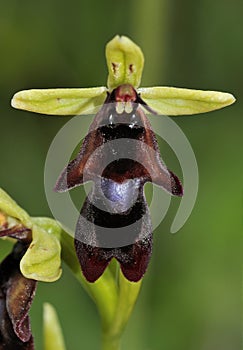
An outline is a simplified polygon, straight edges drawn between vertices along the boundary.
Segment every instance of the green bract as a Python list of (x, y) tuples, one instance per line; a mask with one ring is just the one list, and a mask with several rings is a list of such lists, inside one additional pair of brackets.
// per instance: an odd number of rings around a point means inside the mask
[(52, 305), (48, 303), (44, 303), (44, 328), (43, 326), (44, 334), (44, 349), (47, 350), (66, 350), (63, 337), (61, 327), (59, 323), (58, 317), (55, 310)]
[(57, 280), (61, 274), (61, 248), (60, 241), (61, 229), (55, 220), (47, 218), (32, 218), (7, 194), (4, 190), (0, 188), (0, 210), (6, 215), (9, 222), (11, 222), (11, 227), (15, 224), (20, 224), (32, 231), (32, 242), (20, 262), (20, 268), (23, 275), (27, 278), (33, 279), (41, 281), (50, 282)]
[(141, 78), (143, 69), (144, 59), (141, 49), (126, 36), (115, 36), (106, 46), (106, 57), (108, 69), (108, 88), (104, 87), (73, 89), (61, 89), (27, 90), (21, 91), (15, 94), (12, 100), (12, 106), (16, 108), (44, 114), (60, 115), (91, 114), (96, 112), (97, 107), (104, 103), (106, 96), (106, 92), (110, 91), (122, 84), (130, 84), (134, 86), (141, 97), (157, 114), (174, 115), (184, 115), (202, 113), (219, 109), (234, 103), (235, 99), (233, 95), (221, 92), (194, 90), (170, 87), (156, 87), (138, 88)]

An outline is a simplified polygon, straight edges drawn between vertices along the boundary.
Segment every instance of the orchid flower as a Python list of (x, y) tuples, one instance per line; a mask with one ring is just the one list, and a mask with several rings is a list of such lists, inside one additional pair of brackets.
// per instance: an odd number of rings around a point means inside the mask
[[(106, 46), (106, 56), (108, 71), (107, 86), (84, 88), (32, 89), (18, 92), (14, 95), (11, 104), (15, 108), (48, 115), (76, 115), (93, 114), (101, 110), (107, 102), (114, 102), (117, 114), (128, 113), (133, 111), (130, 103), (134, 102), (142, 108), (146, 114), (168, 115), (172, 116), (197, 114), (216, 110), (232, 104), (235, 100), (234, 96), (224, 92), (196, 90), (163, 86), (147, 87), (140, 87), (144, 63), (144, 57), (140, 47), (125, 36), (115, 36)], [(116, 251), (116, 255), (104, 255), (102, 250), (97, 249), (94, 265), (90, 258), (94, 251), (78, 254), (79, 262), (74, 254), (73, 239), (64, 233), (61, 238), (64, 259), (75, 275), (97, 304), (102, 319), (103, 337), (103, 349), (118, 349), (121, 335), (133, 308), (138, 295), (141, 284), (141, 277), (144, 273), (150, 256), (150, 241), (145, 251), (145, 257), (144, 268), (135, 276), (136, 270), (132, 267), (132, 278), (129, 278), (131, 265), (129, 261), (121, 259), (120, 252)], [(33, 277), (36, 271), (29, 262), (34, 257), (28, 249), (20, 263), (22, 271)], [(27, 220), (26, 228), (35, 227), (38, 232), (41, 228), (41, 243), (45, 234), (42, 230), (46, 231), (43, 219), (31, 220), (23, 214), (22, 220), (17, 217), (20, 221)], [(114, 265), (106, 268), (112, 257), (116, 257), (121, 262), (124, 274), (120, 272), (118, 284), (114, 271)], [(82, 179), (74, 168), (74, 177), (70, 176), (70, 188), (82, 183)], [(33, 230), (33, 241), (38, 257), (43, 244), (38, 244), (38, 235), (34, 236)], [(83, 270), (93, 283), (88, 283), (78, 269), (79, 263), (84, 266)], [(60, 272), (56, 258), (54, 258), (55, 264), (52, 274), (57, 278)], [(60, 177), (56, 189), (62, 191), (67, 189), (65, 184)], [(182, 196), (182, 188), (177, 181), (178, 186), (170, 193)], [(55, 247), (58, 257), (60, 252), (57, 244), (52, 241), (50, 247)], [(37, 274), (46, 277), (46, 272), (40, 268)], [(80, 249), (76, 243), (76, 252)], [(96, 277), (97, 265), (99, 269)], [(94, 272), (89, 273), (91, 267)], [(140, 281), (135, 283), (129, 281)]]
[[(221, 108), (231, 104), (236, 100), (230, 93), (184, 89), (171, 87), (139, 87), (144, 64), (144, 57), (140, 48), (128, 38), (124, 36), (115, 36), (106, 46), (106, 55), (108, 71), (107, 87), (100, 87), (73, 89), (49, 89), (39, 90), (34, 89), (21, 91), (15, 94), (12, 100), (12, 107), (39, 113), (56, 115), (85, 114), (94, 113), (98, 109), (99, 113), (91, 126), (98, 126), (102, 113), (112, 115), (112, 109), (101, 107), (113, 102), (116, 107), (115, 113), (120, 115), (124, 112), (128, 115), (133, 114), (136, 109), (133, 105), (142, 107), (145, 113), (176, 115), (202, 113)], [(82, 269), (88, 281), (95, 281), (103, 272), (112, 257), (118, 259), (125, 274), (132, 281), (138, 281), (143, 275), (146, 270), (151, 252), (151, 243), (147, 248), (147, 259), (142, 259), (142, 255), (132, 250), (129, 254), (133, 255), (130, 260), (134, 262), (134, 269), (130, 271), (131, 267), (124, 263), (128, 258), (115, 250), (108, 253), (100, 248), (94, 252), (92, 248), (84, 248), (82, 244), (75, 245)], [(83, 146), (77, 158), (70, 163), (58, 180), (54, 190), (62, 192), (83, 183), (83, 170), (90, 155), (98, 146), (99, 135), (93, 132), (93, 136), (88, 135), (85, 139)], [(155, 182), (171, 193), (181, 196), (183, 192), (180, 182), (174, 174), (168, 170), (159, 162), (157, 171), (153, 171)], [(150, 153), (144, 160), (149, 170), (153, 169), (158, 161), (158, 155), (151, 160)], [(153, 140), (150, 146), (157, 142), (151, 131), (149, 139)], [(100, 159), (98, 159), (90, 166), (96, 169)], [(140, 272), (136, 274), (135, 265), (139, 266)], [(80, 236), (79, 232), (76, 232), (76, 238)], [(149, 122), (144, 122), (148, 128)], [(89, 212), (95, 209), (90, 207)], [(141, 256), (138, 260), (134, 257)], [(90, 233), (93, 229), (87, 229)], [(80, 225), (84, 227), (83, 221)], [(144, 184), (145, 180), (140, 180)]]

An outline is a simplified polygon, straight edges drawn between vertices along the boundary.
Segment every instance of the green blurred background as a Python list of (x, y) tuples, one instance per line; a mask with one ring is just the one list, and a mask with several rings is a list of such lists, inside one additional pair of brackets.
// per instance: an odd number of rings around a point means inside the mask
[[(53, 138), (58, 131), (69, 119), (64, 117), (47, 117), (11, 109), (10, 100), (15, 91), (31, 88), (100, 86), (106, 84), (107, 73), (105, 64), (104, 45), (116, 34), (126, 34), (142, 47), (146, 59), (142, 86), (162, 85), (227, 91), (233, 93), (239, 99), (235, 105), (209, 114), (174, 118), (188, 138), (197, 157), (200, 179), (198, 198), (191, 216), (182, 229), (175, 236), (168, 232), (179, 203), (178, 199), (174, 198), (169, 213), (163, 223), (156, 229), (153, 255), (137, 305), (123, 337), (123, 349), (130, 350), (241, 350), (241, 318), (242, 308), (241, 293), (242, 277), (240, 208), (242, 139), (242, 104), (240, 96), (243, 92), (242, 0), (224, 1), (194, 0), (106, 1), (29, 1), (0, 1), (0, 90), (1, 160), (0, 185), (32, 215), (51, 216), (44, 193), (43, 172), (46, 154)], [(39, 283), (37, 295), (32, 308), (32, 322), (37, 348), (42, 349), (42, 305), (45, 300), (53, 303), (57, 309), (64, 331), (68, 350), (99, 349), (100, 332), (98, 315), (92, 302), (64, 266), (63, 276), (58, 282), (50, 284)], [(172, 152), (166, 149), (162, 154), (168, 166), (181, 177), (181, 172), (178, 162)], [(6, 242), (1, 242), (1, 256), (5, 256), (10, 247)]]

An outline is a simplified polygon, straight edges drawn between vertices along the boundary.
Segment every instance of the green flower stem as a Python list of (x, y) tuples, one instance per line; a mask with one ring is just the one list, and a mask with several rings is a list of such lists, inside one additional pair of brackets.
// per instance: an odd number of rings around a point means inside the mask
[(142, 283), (142, 279), (138, 282), (134, 283), (129, 281), (125, 278), (120, 269), (119, 280), (119, 294), (118, 301), (115, 318), (114, 318), (112, 326), (112, 332), (114, 335), (118, 335), (122, 333), (130, 317), (139, 294)]
[(120, 350), (121, 348), (121, 338), (120, 336), (114, 337), (111, 336), (110, 333), (106, 332), (104, 332), (102, 336), (102, 350)]
[(113, 258), (110, 263), (109, 266), (109, 268), (112, 274), (113, 274), (113, 278), (114, 278), (117, 284), (118, 287), (119, 272), (120, 268), (120, 267), (116, 259)]
[(103, 346), (102, 350), (120, 350), (120, 342), (121, 336), (128, 321), (140, 291), (142, 280), (136, 283), (130, 282), (125, 278), (120, 269), (119, 274), (119, 293), (116, 311), (115, 316), (109, 329), (103, 329), (103, 336), (102, 338)]
[(92, 283), (87, 282), (80, 270), (80, 265), (77, 258), (74, 250), (73, 239), (72, 237), (63, 231), (61, 236), (62, 254), (62, 258), (72, 271), (74, 275), (96, 304), (100, 314), (104, 331), (110, 328), (115, 315), (118, 298), (118, 289), (112, 274), (110, 270), (107, 268), (103, 275), (96, 282)]
[(138, 296), (141, 285), (141, 281), (137, 283), (129, 282), (123, 275), (121, 271), (119, 271), (119, 280), (117, 285), (115, 273), (118, 265), (117, 261), (112, 261), (112, 269), (107, 268), (103, 275), (94, 283), (88, 283), (80, 271), (80, 266), (73, 247), (73, 238), (63, 231), (61, 236), (62, 254), (62, 258), (72, 271), (74, 275), (97, 305), (101, 317), (102, 325), (102, 350), (120, 350), (120, 342), (122, 333), (128, 321)]

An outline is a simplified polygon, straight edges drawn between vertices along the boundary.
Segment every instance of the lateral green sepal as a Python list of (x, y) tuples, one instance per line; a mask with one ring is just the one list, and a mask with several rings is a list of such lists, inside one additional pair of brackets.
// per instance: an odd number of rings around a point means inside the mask
[(231, 94), (222, 92), (214, 91), (208, 91), (188, 89), (181, 88), (167, 87), (149, 87), (147, 88), (139, 88), (138, 91), (141, 97), (147, 104), (150, 108), (159, 114), (169, 115), (173, 116), (180, 115), (188, 115), (202, 113), (211, 111), (219, 109), (224, 107), (230, 105), (235, 102), (235, 97)]
[(50, 115), (69, 115), (90, 114), (94, 114), (97, 110), (105, 101), (107, 88), (105, 87), (96, 87), (92, 88), (56, 89), (33, 89), (20, 91), (15, 94), (11, 102), (12, 107), (33, 112)]

